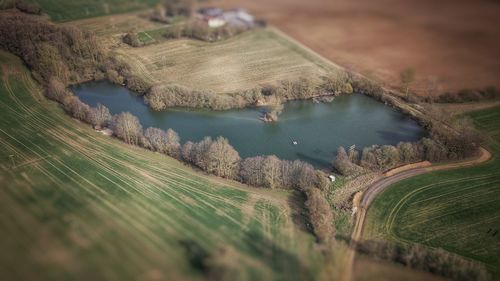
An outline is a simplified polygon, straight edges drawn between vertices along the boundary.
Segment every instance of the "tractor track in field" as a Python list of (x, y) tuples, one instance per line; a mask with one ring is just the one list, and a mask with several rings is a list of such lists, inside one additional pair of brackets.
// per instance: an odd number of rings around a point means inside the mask
[(345, 281), (349, 281), (353, 280), (353, 273), (355, 257), (356, 253), (355, 248), (356, 243), (361, 240), (363, 232), (364, 224), (367, 212), (371, 204), (378, 195), (395, 183), (411, 177), (436, 171), (448, 170), (478, 165), (486, 162), (491, 159), (492, 155), (487, 149), (480, 147), (480, 155), (477, 157), (466, 159), (464, 161), (448, 163), (446, 164), (427, 167), (423, 167), (407, 170), (388, 176), (383, 177), (372, 184), (363, 192), (357, 212), (353, 231), (351, 235), (345, 271), (341, 280)]

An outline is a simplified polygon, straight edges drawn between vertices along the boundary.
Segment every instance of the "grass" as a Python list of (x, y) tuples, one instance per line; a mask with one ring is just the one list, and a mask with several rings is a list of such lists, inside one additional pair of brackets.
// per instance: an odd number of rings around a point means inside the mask
[(10, 280), (200, 280), (204, 273), (200, 258), (209, 255), (222, 246), (232, 247), (234, 253), (230, 260), (237, 269), (242, 280), (281, 280), (316, 279), (325, 265), (325, 260), (315, 246), (314, 237), (294, 224), (289, 203), (290, 193), (252, 188), (201, 174), (168, 157), (124, 144), (94, 131), (88, 126), (66, 116), (57, 105), (44, 99), (38, 86), (20, 60), (4, 52), (0, 52), (0, 148), (0, 276)]
[(54, 22), (62, 22), (95, 17), (119, 13), (124, 13), (141, 9), (152, 7), (161, 1), (155, 0), (73, 0), (69, 1), (53, 0), (27, 0), (30, 2), (38, 4), (42, 8), (43, 12), (47, 13)]
[(164, 28), (159, 28), (151, 30), (143, 31), (139, 32), (138, 35), (140, 41), (146, 45), (154, 43), (161, 41), (167, 32), (168, 31), (166, 27), (162, 27)]
[(495, 155), (488, 163), (475, 167), (439, 172), (418, 176), (395, 184), (379, 196), (374, 202), (369, 211), (364, 232), (364, 239), (387, 239), (404, 243), (421, 243), (432, 247), (441, 248), (484, 263), (496, 278), (500, 278), (500, 233), (493, 235), (495, 231), (500, 232), (500, 158), (500, 106), (490, 109), (474, 112), (468, 114), (474, 121), (476, 125), (487, 137), (490, 151)]
[[(129, 62), (136, 74), (156, 84), (175, 84), (185, 86), (193, 89), (218, 93), (225, 93), (253, 89), (266, 84), (275, 83), (281, 80), (296, 80), (300, 78), (316, 78), (327, 73), (333, 73), (336, 69), (306, 50), (278, 34), (273, 29), (269, 28), (246, 32), (227, 40), (211, 43), (188, 39), (170, 40), (139, 48), (123, 48), (118, 50), (118, 56), (122, 56), (125, 61)], [(151, 38), (161, 35), (162, 29), (147, 31)], [(144, 33), (140, 35), (143, 40), (152, 40), (147, 37)]]

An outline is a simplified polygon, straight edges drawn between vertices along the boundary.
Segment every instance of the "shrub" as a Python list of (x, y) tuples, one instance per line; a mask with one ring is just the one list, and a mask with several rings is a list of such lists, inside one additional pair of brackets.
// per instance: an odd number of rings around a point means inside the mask
[(128, 32), (130, 33), (126, 33), (123, 38), (123, 42), (133, 47), (139, 47), (143, 46), (143, 44), (140, 40), (138, 34), (135, 32)]

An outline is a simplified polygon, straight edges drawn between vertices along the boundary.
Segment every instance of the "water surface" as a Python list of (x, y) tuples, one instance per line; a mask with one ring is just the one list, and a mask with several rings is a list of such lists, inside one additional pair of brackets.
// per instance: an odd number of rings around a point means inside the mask
[(279, 121), (275, 123), (263, 123), (259, 118), (264, 108), (253, 108), (225, 111), (175, 109), (159, 112), (152, 111), (143, 101), (142, 97), (137, 96), (126, 88), (112, 84), (106, 81), (97, 81), (83, 84), (72, 88), (82, 101), (92, 106), (100, 103), (108, 107), (113, 115), (127, 110), (139, 118), (144, 128), (151, 126), (166, 129), (171, 128), (179, 134), (183, 143), (189, 140), (198, 142), (205, 136), (226, 136), (242, 157), (273, 154), (283, 159), (301, 159), (321, 168), (331, 165), (336, 149), (340, 146), (348, 147), (354, 144), (358, 149), (375, 144), (396, 144), (401, 141), (416, 141), (427, 133), (414, 121), (395, 110), (361, 94), (337, 97), (332, 103), (314, 103), (310, 101), (295, 101), (287, 103)]

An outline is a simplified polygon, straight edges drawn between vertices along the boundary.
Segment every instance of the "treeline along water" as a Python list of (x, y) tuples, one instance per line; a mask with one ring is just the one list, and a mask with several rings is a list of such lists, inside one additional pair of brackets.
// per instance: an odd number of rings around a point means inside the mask
[(414, 121), (395, 110), (361, 94), (337, 97), (332, 103), (314, 103), (310, 101), (295, 101), (287, 103), (277, 123), (265, 123), (259, 120), (264, 108), (252, 108), (224, 111), (213, 111), (202, 109), (184, 109), (176, 108), (160, 112), (152, 111), (143, 101), (142, 97), (137, 96), (125, 88), (106, 81), (97, 81), (76, 86), (72, 89), (82, 101), (92, 106), (101, 103), (109, 108), (113, 115), (127, 110), (139, 118), (144, 128), (151, 126), (166, 129), (171, 128), (179, 134), (183, 142), (200, 140), (205, 136), (223, 136), (229, 139), (230, 143), (237, 149), (241, 157), (273, 154), (283, 159), (298, 159), (306, 161), (319, 168), (330, 166), (338, 146), (348, 147), (354, 144), (358, 149), (375, 144), (396, 144), (401, 141), (415, 141), (426, 135), (426, 131)]

